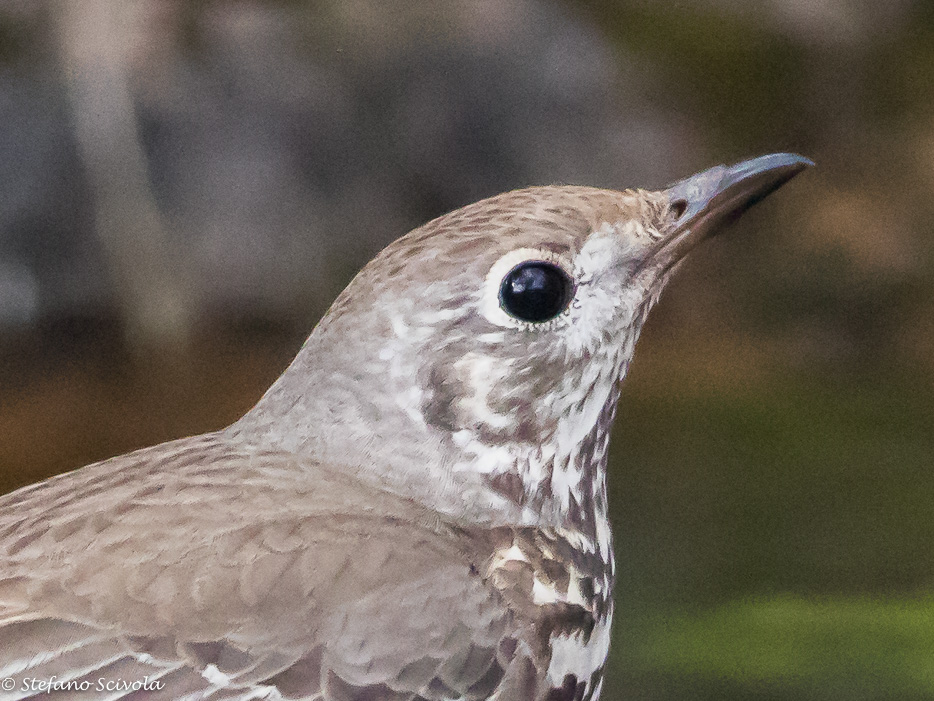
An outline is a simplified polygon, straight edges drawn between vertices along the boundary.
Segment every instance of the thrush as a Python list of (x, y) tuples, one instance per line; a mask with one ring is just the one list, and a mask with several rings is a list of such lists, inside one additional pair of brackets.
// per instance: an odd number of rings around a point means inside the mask
[(606, 488), (607, 447), (619, 391), (644, 320), (687, 251), (811, 163), (798, 155), (772, 154), (730, 167), (717, 166), (659, 191), (540, 187), (504, 193), (442, 216), (388, 245), (341, 293), (283, 374), (245, 417), (223, 430), (143, 449), (26, 487), (0, 499), (0, 698), (155, 699), (311, 699), (333, 701), (575, 701), (599, 699), (610, 640), (614, 567)]

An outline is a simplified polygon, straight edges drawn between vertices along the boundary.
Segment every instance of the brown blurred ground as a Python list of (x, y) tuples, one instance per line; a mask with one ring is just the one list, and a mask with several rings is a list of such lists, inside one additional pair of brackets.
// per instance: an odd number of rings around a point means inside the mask
[(241, 336), (222, 330), (200, 333), (184, 352), (130, 352), (97, 338), (66, 354), (44, 351), (35, 337), (21, 338), (14, 348), (7, 348), (3, 366), (3, 390), (0, 400), (0, 464), (7, 467), (0, 474), (0, 490), (4, 491), (114, 455), (181, 436), (215, 430), (235, 420), (257, 400), (288, 362), (292, 351), (279, 334)]

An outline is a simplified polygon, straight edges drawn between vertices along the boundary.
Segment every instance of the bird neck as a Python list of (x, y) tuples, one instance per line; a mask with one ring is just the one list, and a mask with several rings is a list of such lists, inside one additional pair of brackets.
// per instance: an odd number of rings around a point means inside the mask
[[(609, 440), (619, 394), (618, 386), (614, 384), (589, 431), (569, 445), (557, 439), (541, 445), (529, 445), (516, 441), (506, 450), (499, 465), (485, 472), (485, 479), (491, 491), (518, 508), (538, 525), (557, 530), (567, 539), (577, 539), (586, 550), (599, 551), (605, 561), (609, 561), (612, 552), (607, 493), (607, 469)], [(479, 463), (491, 462), (481, 454)]]
[(450, 431), (426, 421), (412, 382), (413, 372), (387, 372), (379, 375), (380, 387), (372, 387), (373, 376), (362, 382), (359, 359), (336, 353), (313, 334), (298, 357), (253, 409), (227, 430), (228, 435), (262, 448), (295, 453), (298, 465), (324, 464), (411, 499), (463, 523), (502, 526), (535, 526), (555, 529), (592, 544), (606, 554), (610, 550), (607, 511), (606, 468), (609, 434), (618, 395), (617, 384), (609, 383), (603, 396), (587, 395), (596, 403), (576, 402), (584, 413), (568, 417), (547, 440), (506, 436), (495, 445), (468, 430)]

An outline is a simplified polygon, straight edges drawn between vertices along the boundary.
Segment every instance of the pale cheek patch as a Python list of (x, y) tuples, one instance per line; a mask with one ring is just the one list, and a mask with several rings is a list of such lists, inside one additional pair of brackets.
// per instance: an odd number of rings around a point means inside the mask
[(505, 428), (514, 423), (514, 417), (494, 412), (489, 405), (490, 394), (509, 378), (512, 371), (510, 362), (506, 359), (475, 353), (469, 353), (455, 362), (453, 369), (456, 375), (464, 380), (462, 384), (470, 390), (458, 399), (460, 411), (471, 418), (470, 424), (484, 424), (495, 429)]
[(634, 223), (628, 223), (619, 228), (606, 223), (590, 235), (574, 261), (574, 274), (579, 283), (576, 296), (570, 308), (568, 328), (565, 343), (572, 354), (593, 353), (606, 344), (607, 333), (616, 330), (621, 331), (631, 325), (639, 294), (631, 294), (627, 272), (624, 267), (626, 262), (637, 259), (640, 232)]

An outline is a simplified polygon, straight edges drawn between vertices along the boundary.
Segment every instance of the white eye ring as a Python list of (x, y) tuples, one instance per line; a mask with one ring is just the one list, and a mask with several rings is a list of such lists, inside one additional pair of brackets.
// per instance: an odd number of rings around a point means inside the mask
[(573, 303), (569, 304), (566, 310), (553, 319), (543, 322), (530, 322), (515, 318), (501, 308), (500, 292), (503, 279), (509, 272), (522, 263), (529, 261), (542, 261), (554, 264), (562, 269), (572, 281), (576, 279), (571, 261), (566, 257), (546, 249), (522, 248), (507, 252), (492, 266), (486, 277), (483, 285), (480, 312), (491, 323), (504, 327), (542, 330), (552, 328), (566, 316)]

